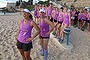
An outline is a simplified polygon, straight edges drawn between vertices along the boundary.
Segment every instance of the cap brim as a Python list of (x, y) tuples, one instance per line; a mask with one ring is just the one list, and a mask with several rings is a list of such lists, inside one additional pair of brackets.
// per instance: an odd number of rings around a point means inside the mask
[(30, 11), (28, 10), (23, 9), (25, 10), (22, 11), (30, 14)]
[(23, 12), (31, 14), (30, 13), (30, 12), (23, 11)]

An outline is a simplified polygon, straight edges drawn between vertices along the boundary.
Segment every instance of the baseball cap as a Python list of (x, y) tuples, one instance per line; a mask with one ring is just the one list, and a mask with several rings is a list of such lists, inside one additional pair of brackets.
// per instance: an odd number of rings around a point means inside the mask
[(44, 8), (40, 9), (39, 13), (40, 12), (44, 12), (45, 14), (46, 11)]
[(23, 12), (29, 13), (31, 12), (27, 9), (23, 9)]

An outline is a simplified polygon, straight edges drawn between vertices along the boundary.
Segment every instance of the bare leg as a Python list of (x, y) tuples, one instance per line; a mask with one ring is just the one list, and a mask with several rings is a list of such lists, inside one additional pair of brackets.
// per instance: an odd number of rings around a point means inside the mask
[(61, 43), (63, 42), (64, 38), (64, 29), (69, 26), (67, 24), (63, 24), (62, 27), (61, 34), (60, 32), (62, 42)]
[(44, 41), (43, 39), (43, 44), (44, 50), (47, 50), (48, 49), (48, 45), (49, 39), (45, 39)]
[(61, 24), (58, 24), (57, 29), (58, 27), (58, 32), (57, 33), (60, 38), (60, 32)]
[(55, 21), (54, 23), (54, 27), (55, 25), (54, 30), (56, 34), (56, 37), (57, 35), (56, 31), (57, 33), (57, 25), (56, 27), (57, 23)]
[(80, 30), (82, 28), (82, 24), (83, 22), (81, 20), (80, 25)]
[(62, 24), (61, 29), (60, 36), (62, 39), (63, 28), (64, 28), (64, 24)]
[(62, 35), (62, 39), (64, 39), (64, 29), (68, 27), (68, 25), (66, 24), (64, 24), (64, 27), (62, 31), (63, 31)]
[(42, 47), (43, 45), (43, 39), (41, 37), (39, 42)]
[(90, 23), (88, 23), (88, 32), (90, 32)]
[(86, 22), (84, 20), (82, 27), (83, 29), (84, 27)]
[(78, 21), (78, 28), (80, 28), (80, 21)]
[(22, 56), (23, 60), (26, 60), (25, 57), (23, 49), (19, 49), (19, 51)]
[(32, 60), (30, 56), (30, 52), (31, 50), (27, 51), (24, 51), (24, 53), (26, 60)]
[(81, 28), (82, 22), (80, 20), (79, 25), (80, 30)]

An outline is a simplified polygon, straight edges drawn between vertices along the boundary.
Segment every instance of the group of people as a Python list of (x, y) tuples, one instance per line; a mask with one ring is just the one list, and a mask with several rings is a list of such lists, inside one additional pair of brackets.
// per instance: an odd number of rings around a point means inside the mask
[[(71, 24), (71, 17), (70, 10), (66, 7), (60, 8), (60, 9), (56, 7), (51, 3), (48, 5), (41, 5), (39, 4), (35, 5), (34, 16), (35, 19), (33, 19), (33, 15), (31, 13), (28, 9), (22, 9), (22, 12), (21, 10), (23, 17), (23, 18), (24, 19), (20, 20), (19, 25), (19, 27), (16, 39), (17, 39), (17, 44), (16, 44), (18, 49), (19, 49), (20, 52), (22, 56), (23, 60), (32, 60), (32, 58), (30, 56), (31, 48), (33, 47), (32, 45), (32, 41), (33, 41), (35, 37), (39, 35), (40, 43), (42, 50), (41, 55), (44, 56), (44, 60), (47, 60), (48, 58), (48, 44), (50, 37), (50, 33), (53, 32), (53, 33), (55, 32), (56, 37), (58, 37), (59, 42), (62, 43), (63, 43), (64, 39), (64, 29), (66, 28), (70, 28)], [(31, 35), (33, 27), (34, 28), (37, 30), (34, 32), (34, 35)]]
[(83, 32), (86, 28), (89, 34), (90, 32), (90, 9), (89, 11), (86, 9), (80, 9), (76, 8), (76, 9), (70, 11), (71, 15), (72, 26), (73, 25), (78, 27), (79, 30), (80, 28)]
[(63, 32), (65, 28), (67, 28), (71, 26), (71, 16), (70, 18), (71, 14), (70, 16), (70, 10), (66, 7), (61, 7), (60, 9), (55, 6), (54, 6), (51, 2), (49, 6), (47, 5), (41, 5), (39, 4), (35, 5), (35, 8), (34, 15), (36, 23), (38, 24), (39, 19), (40, 15), (40, 14), (39, 10), (42, 9), (43, 9), (47, 12), (45, 12), (45, 16), (50, 20), (48, 21), (51, 21), (54, 27), (53, 31), (53, 35), (54, 33), (55, 35), (59, 40), (61, 43), (63, 42), (64, 38), (64, 32)]

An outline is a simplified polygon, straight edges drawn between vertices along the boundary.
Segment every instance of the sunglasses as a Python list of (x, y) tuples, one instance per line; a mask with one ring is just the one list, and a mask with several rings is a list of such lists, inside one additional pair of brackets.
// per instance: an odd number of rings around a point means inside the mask
[(45, 12), (40, 12), (43, 13)]

